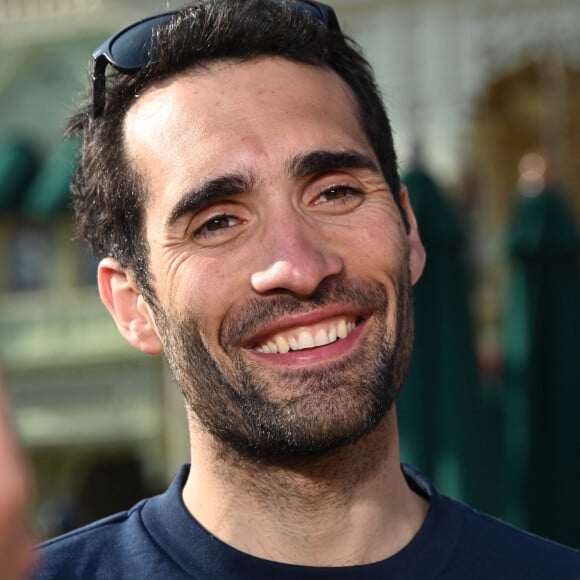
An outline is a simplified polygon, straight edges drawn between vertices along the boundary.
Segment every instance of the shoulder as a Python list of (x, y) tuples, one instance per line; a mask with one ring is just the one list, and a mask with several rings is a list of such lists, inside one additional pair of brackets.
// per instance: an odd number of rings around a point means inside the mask
[(564, 580), (580, 580), (580, 552), (576, 550), (516, 528), (496, 518), (478, 511), (460, 502), (445, 497), (450, 509), (458, 510), (462, 516), (462, 524), (454, 560), (455, 565), (461, 569), (477, 571), (477, 578), (514, 578)]
[(150, 540), (140, 521), (140, 511), (147, 500), (143, 500), (130, 510), (113, 515), (43, 543), (37, 549), (37, 571), (33, 578), (38, 579), (98, 578), (117, 577), (118, 573), (106, 568), (114, 563), (118, 566), (122, 562), (130, 560), (132, 554), (143, 553), (144, 548), (150, 549)]
[(411, 488), (430, 501), (429, 514), (421, 532), (423, 544), (423, 559), (427, 553), (432, 556), (434, 564), (440, 572), (439, 578), (449, 580), (469, 579), (474, 580), (511, 580), (515, 579), (536, 580), (580, 580), (580, 552), (516, 528), (507, 523), (439, 493), (430, 481), (417, 468), (404, 464), (403, 471)]
[(162, 494), (142, 500), (129, 510), (113, 515), (43, 543), (37, 550), (37, 565), (31, 580), (70, 580), (75, 579), (94, 580), (150, 578), (153, 569), (156, 578), (177, 579), (187, 577), (182, 566), (177, 563), (172, 546), (177, 538), (181, 538), (190, 525), (190, 518), (181, 501), (181, 492), (188, 473), (188, 465), (179, 470), (167, 490)]

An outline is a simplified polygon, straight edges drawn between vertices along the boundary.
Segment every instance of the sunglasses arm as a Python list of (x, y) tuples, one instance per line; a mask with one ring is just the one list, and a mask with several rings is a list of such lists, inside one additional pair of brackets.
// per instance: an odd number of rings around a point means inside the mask
[(108, 61), (105, 55), (102, 54), (95, 59), (92, 77), (93, 85), (93, 118), (100, 117), (104, 111), (105, 101), (106, 81), (105, 72)]

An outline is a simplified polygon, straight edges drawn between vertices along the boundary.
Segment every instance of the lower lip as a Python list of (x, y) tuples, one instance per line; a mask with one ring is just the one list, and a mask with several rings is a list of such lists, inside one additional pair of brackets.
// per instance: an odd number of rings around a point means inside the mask
[(261, 353), (254, 350), (250, 350), (251, 353), (262, 361), (277, 365), (292, 366), (304, 366), (327, 363), (340, 358), (350, 351), (354, 346), (366, 325), (367, 320), (363, 320), (351, 331), (347, 337), (343, 339), (339, 339), (332, 343), (323, 346), (289, 352), (284, 354), (278, 353)]

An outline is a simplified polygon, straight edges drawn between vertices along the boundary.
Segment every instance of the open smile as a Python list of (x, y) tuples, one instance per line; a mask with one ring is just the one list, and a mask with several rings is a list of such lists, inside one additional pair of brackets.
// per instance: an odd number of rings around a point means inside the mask
[(299, 326), (273, 334), (259, 342), (253, 349), (259, 353), (280, 354), (285, 354), (291, 351), (299, 351), (329, 345), (341, 339), (347, 338), (357, 325), (356, 317), (349, 316), (338, 316), (316, 324), (305, 326)]
[(247, 347), (249, 351), (266, 362), (277, 365), (290, 366), (320, 365), (341, 359), (355, 348), (367, 325), (368, 315), (347, 314), (339, 314), (316, 320), (304, 320), (279, 328), (274, 329), (257, 337), (253, 343)]

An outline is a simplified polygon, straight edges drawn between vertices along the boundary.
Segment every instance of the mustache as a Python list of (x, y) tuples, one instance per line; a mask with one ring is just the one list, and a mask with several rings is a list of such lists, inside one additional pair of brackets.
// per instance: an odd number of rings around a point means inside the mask
[(307, 298), (300, 298), (291, 293), (279, 293), (274, 295), (250, 298), (238, 311), (224, 319), (219, 332), (219, 341), (222, 348), (226, 349), (227, 345), (243, 343), (246, 339), (255, 334), (261, 328), (288, 314), (305, 314), (322, 307), (339, 303), (351, 305), (370, 311), (386, 311), (388, 304), (388, 298), (385, 288), (379, 284), (351, 278), (345, 275), (324, 279), (314, 293)]

